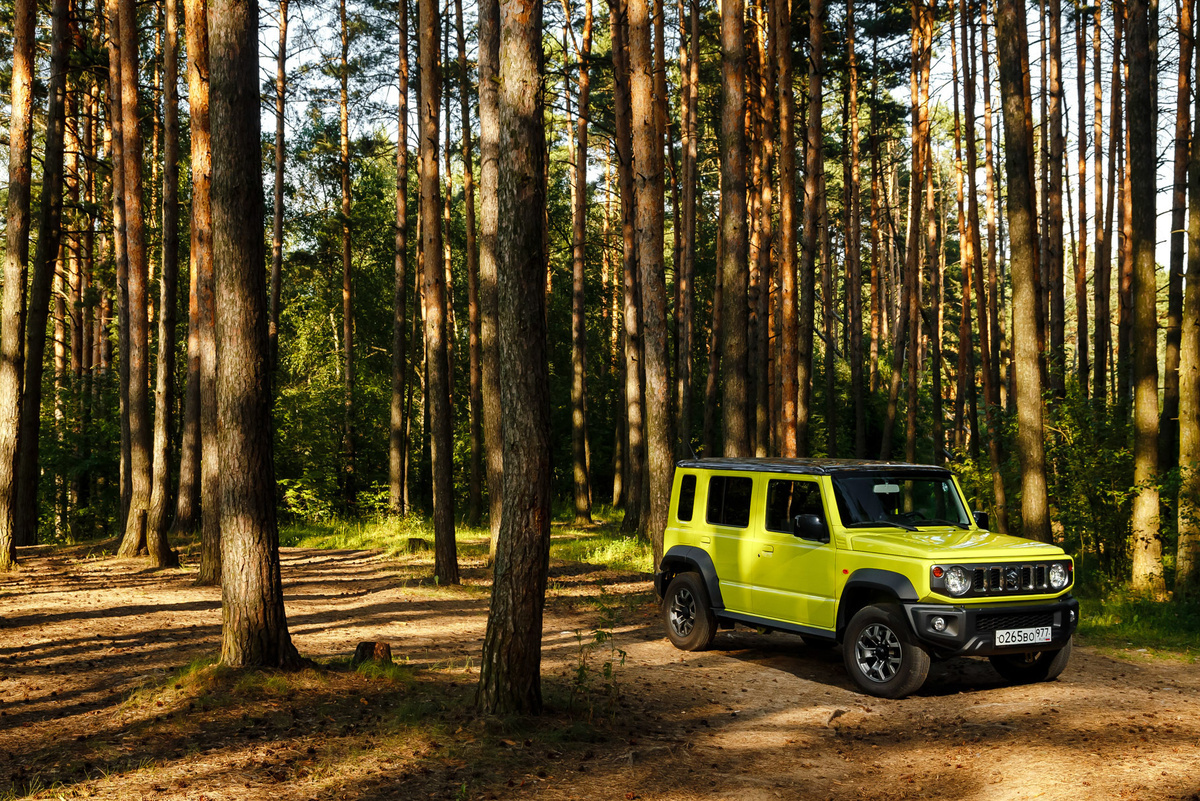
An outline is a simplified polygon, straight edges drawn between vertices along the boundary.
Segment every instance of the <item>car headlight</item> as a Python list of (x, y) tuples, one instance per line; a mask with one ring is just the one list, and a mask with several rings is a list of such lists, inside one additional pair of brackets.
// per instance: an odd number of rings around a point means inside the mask
[(965, 595), (972, 588), (972, 579), (967, 570), (960, 566), (953, 566), (945, 570), (944, 579), (946, 588), (950, 595), (957, 596)]
[(1052, 563), (1049, 569), (1049, 582), (1052, 589), (1057, 590), (1061, 590), (1069, 584), (1070, 580), (1070, 573), (1067, 567), (1064, 563)]

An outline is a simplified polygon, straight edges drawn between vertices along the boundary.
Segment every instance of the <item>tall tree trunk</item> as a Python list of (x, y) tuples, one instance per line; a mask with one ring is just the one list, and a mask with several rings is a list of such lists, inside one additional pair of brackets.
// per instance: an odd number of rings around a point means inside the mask
[[(719, 399), (722, 389), (720, 380), (721, 364), (721, 351), (724, 340), (723, 326), (723, 270), (719, 262), (714, 277), (714, 287), (711, 308), (711, 325), (708, 346), (708, 367), (706, 381), (703, 426), (703, 452), (705, 457), (715, 456), (721, 452), (717, 428), (717, 412)], [(717, 235), (717, 254), (723, 253), (723, 237), (719, 229)]]
[(156, 402), (153, 438), (153, 483), (147, 525), (147, 549), (155, 567), (178, 565), (178, 556), (171, 550), (166, 537), (171, 484), (171, 425), (174, 400), (176, 305), (178, 269), (178, 158), (179, 136), (178, 103), (178, 0), (165, 0), (164, 62), (164, 149), (161, 270), (155, 398)]
[[(591, 493), (587, 457), (586, 377), (585, 254), (587, 226), (587, 175), (590, 68), (593, 17), (592, 0), (585, 0), (585, 13), (582, 43), (577, 45), (576, 54), (578, 60), (577, 99), (577, 117), (575, 121), (574, 196), (572, 235), (572, 376), (571, 393), (572, 415), (572, 449), (574, 484), (574, 509), (576, 526), (591, 522)], [(564, 11), (569, 12), (569, 0), (564, 0)]]
[(773, 55), (779, 67), (779, 196), (779, 241), (778, 268), (781, 274), (780, 314), (782, 318), (782, 357), (780, 366), (782, 402), (781, 407), (781, 455), (787, 459), (798, 456), (797, 425), (797, 404), (799, 396), (797, 350), (794, 344), (798, 342), (799, 330), (797, 311), (797, 279), (795, 125), (796, 115), (792, 55), (791, 0), (775, 0), (775, 14), (778, 30), (774, 37), (776, 49)]
[(13, 8), (12, 69), (9, 140), (7, 218), (3, 292), (0, 308), (0, 572), (7, 572), (16, 565), (16, 545), (20, 535), (16, 528), (17, 487), (24, 349), (24, 330), (32, 174), (32, 138), (36, 3), (32, 0), (16, 0)]
[(614, 83), (614, 96), (618, 168), (622, 202), (623, 292), (625, 335), (625, 381), (629, 471), (629, 478), (622, 531), (628, 533), (640, 532), (646, 523), (643, 517), (646, 458), (643, 396), (640, 306), (638, 298), (639, 279), (635, 235), (635, 205), (633, 166), (632, 113), (630, 97), (630, 72), (628, 38), (627, 7), (624, 0), (614, 0), (610, 5), (610, 27), (613, 32), (614, 71), (617, 79)]
[(421, 224), (424, 256), (423, 281), (426, 315), (424, 323), (427, 358), (427, 387), (426, 404), (429, 409), (431, 457), (433, 480), (433, 522), (435, 541), (435, 577), (440, 584), (457, 584), (459, 580), (454, 525), (453, 468), (453, 443), (448, 366), (447, 292), (440, 217), (441, 193), (438, 158), (439, 114), (442, 86), (442, 73), (439, 61), (440, 19), (437, 4), (423, 1), (419, 6), (420, 47), (419, 51), (421, 92), (419, 115), (420, 133)]
[[(1087, 17), (1080, 13), (1076, 19), (1076, 60), (1079, 139), (1077, 149), (1077, 163), (1079, 194), (1078, 217), (1079, 222), (1078, 245), (1075, 255), (1076, 354), (1076, 380), (1081, 395), (1086, 398), (1089, 392), (1090, 368), (1088, 354), (1089, 342), (1088, 321), (1087, 274), (1087, 260), (1089, 241), (1087, 210), (1088, 142), (1086, 83), (1087, 64), (1086, 39)], [(1097, 139), (1095, 147), (1099, 148), (1101, 143)], [(1099, 182), (1099, 172), (1095, 178)]]
[[(976, 180), (978, 161), (975, 125), (976, 73), (974, 26), (970, 25), (964, 8), (961, 31), (965, 51), (969, 49), (968, 57), (964, 60), (966, 84), (971, 87), (965, 94), (964, 110), (966, 115), (968, 200), (967, 209), (972, 271), (976, 290), (976, 306), (980, 343), (980, 362), (988, 443), (988, 454), (992, 477), (996, 530), (1003, 534), (1008, 533), (1008, 519), (997, 416), (999, 409), (999, 387), (997, 382), (993, 330), (985, 284)], [(993, 212), (989, 203), (988, 217), (992, 217)], [(972, 33), (968, 42), (968, 30)], [(986, 72), (983, 80), (989, 80)], [(990, 125), (990, 114), (986, 118)]]
[(46, 117), (46, 133), (37, 242), (33, 263), (25, 332), (24, 373), (23, 395), (20, 408), (20, 444), (17, 480), (16, 536), (18, 545), (37, 544), (39, 510), (38, 499), (42, 385), (50, 298), (62, 237), (66, 81), (69, 55), (68, 19), (69, 7), (65, 0), (55, 0), (52, 10), (53, 22), (50, 81)]
[(678, 318), (676, 381), (676, 401), (677, 457), (681, 459), (692, 453), (692, 420), (691, 413), (693, 390), (694, 291), (699, 124), (698, 115), (700, 43), (699, 26), (699, 0), (687, 0), (689, 30), (685, 31), (682, 1), (680, 7), (680, 48), (682, 141), (683, 225), (683, 240), (677, 272)]
[(285, 138), (285, 120), (287, 85), (286, 65), (289, 0), (278, 0), (278, 48), (276, 56), (275, 99), (275, 143), (272, 248), (270, 288), (269, 329), (270, 366), (273, 374), (278, 370), (278, 336), (283, 250), (284, 216)]
[(130, 460), (130, 503), (124, 536), (117, 555), (130, 556), (138, 553), (145, 544), (145, 529), (151, 491), (151, 464), (152, 432), (149, 401), (148, 263), (143, 211), (142, 142), (138, 112), (138, 26), (134, 0), (118, 0), (120, 27), (121, 91), (124, 184), (125, 198), (125, 237), (128, 256), (128, 304), (129, 350), (122, 353), (129, 363), (128, 393)]
[(847, 196), (846, 202), (848, 222), (846, 251), (848, 284), (847, 289), (849, 312), (849, 356), (851, 372), (851, 395), (853, 399), (855, 427), (854, 454), (856, 458), (865, 458), (867, 426), (866, 407), (867, 396), (864, 384), (862, 344), (862, 291), (860, 178), (858, 103), (859, 80), (855, 41), (857, 37), (854, 0), (847, 0), (846, 10), (848, 87), (849, 151), (846, 186)]
[(1033, 148), (1028, 112), (1029, 99), (1023, 78), (1022, 29), (1025, 24), (1024, 5), (1016, 0), (1001, 0), (996, 17), (1000, 83), (1004, 118), (1009, 230), (1011, 246), (1013, 290), (1013, 356), (1016, 370), (1017, 414), (1017, 445), (1022, 474), (1022, 516), (1024, 537), (1049, 542), (1050, 538), (1043, 427), (1042, 387), (1037, 348), (1037, 230), (1034, 217), (1034, 192), (1031, 167)]
[(504, 58), (500, 72), (499, 113), (501, 165), (498, 206), (507, 224), (501, 228), (497, 251), (500, 258), (500, 345), (504, 414), (504, 504), (489, 617), (484, 644), (476, 703), (485, 714), (537, 714), (542, 708), (540, 673), (542, 614), (547, 579), (550, 536), (550, 409), (544, 295), (546, 264), (542, 260), (542, 228), (544, 204), (543, 157), (537, 130), (544, 126), (541, 78), (542, 6), (540, 0), (503, 0), (500, 18)]
[[(117, 351), (123, 355), (129, 351), (128, 300), (128, 253), (126, 245), (124, 169), (120, 167), (124, 160), (124, 143), (121, 104), (121, 87), (120, 24), (117, 0), (106, 0), (105, 13), (107, 24), (106, 48), (108, 57), (108, 106), (111, 165), (111, 192), (113, 245), (117, 316)], [(119, 362), (118, 377), (118, 392), (120, 439), (119, 494), (118, 526), (123, 534), (128, 518), (130, 494), (130, 458), (128, 406), (129, 360), (123, 357)]]
[(221, 662), (231, 667), (299, 668), (303, 663), (288, 634), (280, 573), (272, 433), (264, 252), (258, 73), (258, 1), (213, 0), (210, 21), (213, 141), (212, 215), (216, 292), (222, 299), (217, 311), (218, 360), (221, 365), (217, 391), (222, 426), (219, 438), (224, 565), (222, 585), (223, 627)]
[(468, 327), (470, 443), (471, 447), (469, 479), (468, 526), (478, 527), (482, 514), (484, 473), (481, 360), (479, 326), (479, 252), (477, 240), (469, 97), (470, 83), (467, 70), (466, 45), (463, 23), (462, 0), (455, 0), (457, 49), (460, 78), (460, 108), (462, 123), (462, 150), (464, 177), (464, 205), (466, 233), (466, 260), (468, 284)]
[(1185, 210), (1190, 142), (1191, 71), (1194, 45), (1193, 22), (1195, 0), (1181, 0), (1179, 20), (1179, 58), (1171, 228), (1171, 241), (1166, 330), (1166, 349), (1163, 406), (1160, 423), (1160, 467), (1164, 472), (1177, 466), (1179, 428), (1180, 362), (1180, 343), (1183, 306), (1183, 275), (1185, 251)]
[(197, 282), (198, 349), (200, 354), (199, 394), (201, 443), (201, 500), (202, 522), (201, 555), (197, 584), (216, 585), (221, 581), (222, 569), (221, 488), (221, 460), (218, 448), (216, 381), (217, 373), (213, 255), (211, 192), (212, 170), (212, 128), (209, 116), (209, 77), (208, 0), (184, 0), (190, 116), (192, 197), (190, 263)]
[[(963, 42), (963, 68), (961, 74), (958, 65), (958, 50), (956, 42), (955, 19), (958, 15), (957, 0), (950, 0), (950, 16), (951, 61), (954, 122), (955, 174), (958, 229), (962, 286), (953, 428), (953, 445), (960, 453), (966, 449), (966, 437), (963, 413), (969, 383), (975, 380), (973, 360), (974, 347), (971, 318), (972, 270), (974, 259), (973, 241), (968, 229), (965, 201), (962, 143), (962, 125), (959, 110), (959, 76), (969, 77), (971, 68), (967, 61), (970, 57), (965, 36)], [(967, 92), (973, 94), (975, 87), (969, 80), (964, 80)]]
[(408, 417), (405, 406), (405, 390), (408, 383), (408, 367), (406, 359), (408, 243), (408, 103), (409, 81), (408, 36), (408, 0), (398, 0), (398, 35), (399, 41), (398, 80), (399, 96), (397, 120), (398, 129), (396, 165), (394, 262), (393, 331), (389, 441), (389, 512), (394, 515), (405, 515), (408, 511), (405, 492), (408, 465), (406, 433)]
[(646, 523), (656, 566), (662, 557), (662, 539), (667, 521), (674, 466), (671, 438), (672, 417), (670, 405), (669, 353), (667, 338), (667, 311), (663, 246), (662, 212), (664, 195), (663, 174), (663, 152), (657, 131), (654, 95), (654, 61), (651, 50), (651, 26), (646, 0), (630, 0), (628, 8), (631, 102), (638, 241), (638, 266), (640, 281), (645, 369), (645, 391), (647, 462), (649, 477), (649, 517)]
[(800, 298), (797, 356), (798, 366), (797, 455), (808, 456), (810, 448), (809, 435), (812, 399), (815, 302), (815, 262), (819, 231), (819, 195), (824, 167), (822, 120), (824, 0), (810, 0), (809, 15), (809, 64), (806, 142), (805, 146), (804, 235), (799, 268)]
[[(997, 406), (1001, 404), (1001, 363), (1002, 343), (999, 300), (1000, 288), (998, 261), (998, 222), (999, 196), (993, 151), (993, 111), (991, 98), (992, 76), (989, 48), (991, 7), (993, 3), (985, 1), (982, 5), (980, 21), (984, 115), (983, 122), (984, 136), (986, 193), (987, 245), (987, 302), (990, 352), (988, 363), (991, 369), (992, 396), (990, 402)], [(985, 286), (980, 282), (980, 294)], [(1006, 409), (1009, 396), (1005, 395)]]
[(502, 409), (500, 391), (500, 361), (498, 347), (497, 266), (499, 255), (496, 251), (499, 221), (498, 198), (499, 123), (498, 94), (500, 15), (498, 0), (479, 0), (479, 52), (478, 59), (479, 81), (481, 229), (480, 242), (480, 331), (484, 432), (487, 455), (487, 475), (489, 498), (489, 520), (491, 531), (490, 556), (494, 557), (501, 521), (503, 488)]
[(1049, 360), (1050, 388), (1058, 398), (1065, 397), (1066, 358), (1065, 351), (1064, 217), (1063, 202), (1064, 150), (1061, 24), (1061, 0), (1046, 0), (1049, 20), (1048, 106), (1049, 144), (1049, 157), (1046, 235), (1048, 251), (1045, 257), (1049, 282)]
[(1150, 14), (1145, 0), (1130, 0), (1128, 5), (1129, 23), (1128, 53), (1130, 82), (1128, 88), (1129, 171), (1132, 203), (1133, 303), (1132, 349), (1142, 357), (1132, 359), (1134, 399), (1134, 481), (1138, 491), (1133, 500), (1132, 528), (1133, 542), (1132, 588), (1136, 591), (1165, 593), (1159, 524), (1158, 455), (1159, 418), (1157, 342), (1155, 239), (1156, 152), (1151, 93), (1153, 84), (1150, 60)]
[(926, 97), (933, 31), (933, 0), (914, 2), (912, 14), (911, 71), (910, 85), (912, 126), (912, 162), (909, 192), (909, 214), (905, 265), (908, 306), (907, 355), (906, 442), (905, 459), (911, 463), (916, 462), (916, 433), (920, 377), (921, 281), (921, 225), (924, 193), (933, 189), (926, 186), (930, 135)]
[(1113, 57), (1112, 61), (1109, 134), (1109, 157), (1107, 169), (1107, 189), (1103, 235), (1098, 231), (1098, 243), (1094, 278), (1095, 290), (1095, 319), (1094, 394), (1098, 406), (1102, 407), (1109, 401), (1111, 380), (1107, 371), (1112, 345), (1112, 317), (1111, 313), (1113, 220), (1116, 211), (1117, 167), (1123, 139), (1123, 119), (1121, 89), (1121, 59), (1124, 22), (1123, 5), (1119, 3), (1114, 5)]
[[(349, 141), (349, 53), (350, 33), (347, 16), (346, 0), (340, 0), (339, 6), (341, 50), (339, 76), (340, 86), (339, 105), (340, 133), (339, 144), (341, 191), (342, 318), (343, 404), (343, 496), (349, 510), (356, 508), (356, 458), (354, 416), (355, 367), (354, 356), (354, 312), (352, 258), (351, 211), (352, 206)], [(432, 49), (436, 55), (436, 43)]]
[[(1179, 595), (1194, 596), (1200, 593), (1200, 281), (1194, 280), (1200, 273), (1200, 147), (1192, 147), (1189, 154), (1188, 169), (1188, 249), (1187, 280), (1183, 307), (1180, 349), (1179, 463), (1183, 468), (1179, 495), (1178, 538), (1176, 561), (1175, 590)], [(1200, 113), (1194, 116), (1192, 134), (1194, 142), (1200, 142)]]

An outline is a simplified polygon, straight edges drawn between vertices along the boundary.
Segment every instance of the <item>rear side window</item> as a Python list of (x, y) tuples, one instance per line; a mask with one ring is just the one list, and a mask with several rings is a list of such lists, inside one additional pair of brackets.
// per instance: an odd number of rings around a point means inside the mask
[(688, 522), (692, 520), (693, 516), (693, 509), (695, 497), (696, 481), (695, 475), (687, 474), (682, 477), (680, 487), (677, 511), (677, 519), (682, 522)]
[(752, 481), (751, 477), (726, 476), (715, 476), (710, 478), (708, 490), (707, 522), (711, 524), (743, 528), (749, 524), (752, 489)]

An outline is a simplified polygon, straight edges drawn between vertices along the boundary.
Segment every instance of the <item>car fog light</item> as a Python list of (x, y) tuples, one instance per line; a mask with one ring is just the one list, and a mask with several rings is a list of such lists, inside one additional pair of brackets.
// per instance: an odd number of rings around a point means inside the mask
[(943, 632), (946, 627), (946, 621), (941, 617), (934, 617), (931, 622), (933, 629), (938, 632)]
[(1050, 586), (1055, 590), (1063, 589), (1069, 582), (1069, 575), (1065, 565), (1061, 563), (1054, 563), (1050, 566), (1049, 573), (1049, 578)]
[(1071, 623), (1075, 623), (1077, 618), (1077, 614), (1074, 610), (1070, 610), (1070, 617)]

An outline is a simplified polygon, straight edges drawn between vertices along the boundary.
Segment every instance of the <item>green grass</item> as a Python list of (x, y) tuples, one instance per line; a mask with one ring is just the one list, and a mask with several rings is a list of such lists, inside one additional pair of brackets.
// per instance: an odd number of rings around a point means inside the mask
[[(411, 514), (405, 518), (357, 521), (335, 520), (319, 522), (293, 522), (280, 528), (281, 546), (322, 549), (380, 550), (393, 557), (410, 556), (409, 539), (423, 539), (432, 547), (434, 535), (430, 519)], [(574, 527), (569, 514), (559, 513), (552, 529), (551, 558), (564, 561), (590, 563), (615, 570), (652, 573), (652, 552), (650, 543), (620, 533), (621, 513), (608, 507), (597, 507), (593, 513), (593, 525)], [(471, 558), (485, 556), (488, 547), (489, 531), (487, 527), (473, 528), (459, 522), (455, 526), (460, 556)]]
[(1120, 588), (1106, 593), (1081, 595), (1081, 617), (1078, 633), (1087, 643), (1124, 650), (1146, 649), (1151, 652), (1177, 655), (1191, 661), (1200, 660), (1200, 599), (1161, 601), (1133, 594)]

